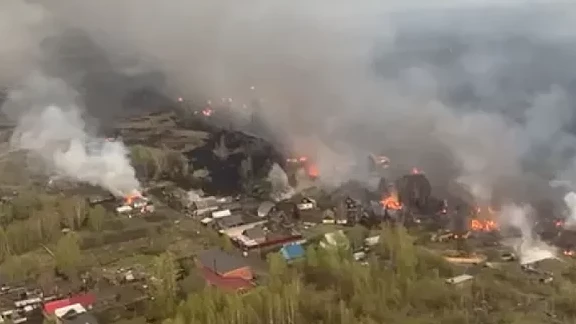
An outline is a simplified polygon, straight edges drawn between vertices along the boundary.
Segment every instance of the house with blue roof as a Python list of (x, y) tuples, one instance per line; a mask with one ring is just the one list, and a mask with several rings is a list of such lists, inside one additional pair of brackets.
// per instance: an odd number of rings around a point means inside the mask
[(280, 251), (285, 260), (289, 262), (294, 260), (300, 258), (304, 257), (305, 253), (305, 251), (303, 247), (300, 243), (293, 243), (291, 244), (287, 244), (282, 247)]

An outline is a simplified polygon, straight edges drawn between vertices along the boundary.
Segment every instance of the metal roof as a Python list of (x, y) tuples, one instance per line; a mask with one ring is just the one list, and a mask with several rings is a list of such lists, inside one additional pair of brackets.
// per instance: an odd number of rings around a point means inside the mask
[(286, 260), (292, 260), (298, 258), (303, 257), (305, 253), (304, 249), (301, 244), (296, 243), (294, 244), (288, 244), (283, 246), (281, 250), (281, 253)]
[(258, 208), (257, 213), (259, 217), (266, 217), (275, 206), (275, 203), (270, 201), (265, 201), (260, 204)]
[(203, 266), (218, 274), (222, 275), (228, 272), (242, 268), (247, 267), (248, 265), (245, 260), (240, 257), (230, 254), (222, 250), (216, 248), (214, 249), (206, 250), (199, 255), (198, 259)]

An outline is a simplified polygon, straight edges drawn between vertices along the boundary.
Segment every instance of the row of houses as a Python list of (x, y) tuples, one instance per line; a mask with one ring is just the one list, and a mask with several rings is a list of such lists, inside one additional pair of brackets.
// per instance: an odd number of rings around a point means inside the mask
[(24, 294), (22, 299), (15, 301), (12, 309), (5, 310), (0, 313), (0, 323), (42, 323), (45, 317), (59, 324), (98, 324), (97, 319), (90, 312), (96, 300), (94, 295), (86, 293), (70, 296), (66, 298), (58, 298), (55, 296), (45, 296), (41, 293), (36, 294)]

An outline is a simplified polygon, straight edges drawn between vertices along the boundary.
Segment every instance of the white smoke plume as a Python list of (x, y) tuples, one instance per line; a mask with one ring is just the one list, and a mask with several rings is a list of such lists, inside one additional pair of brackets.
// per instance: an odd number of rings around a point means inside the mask
[(62, 27), (51, 13), (41, 6), (34, 3), (14, 0), (5, 0), (0, 3), (0, 36), (3, 40), (0, 46), (0, 89), (7, 89), (6, 101), (2, 106), (2, 113), (17, 124), (11, 139), (12, 150), (25, 150), (33, 153), (42, 158), (46, 165), (57, 176), (102, 187), (119, 196), (125, 196), (139, 189), (140, 185), (135, 176), (135, 170), (130, 164), (125, 146), (120, 142), (112, 142), (89, 134), (83, 116), (82, 97), (67, 81), (48, 75), (46, 67), (51, 63), (47, 51), (43, 48), (43, 44), (63, 31)]
[(289, 199), (295, 194), (295, 190), (290, 186), (287, 174), (285, 172), (276, 162), (272, 166), (268, 174), (268, 180), (271, 185), (271, 198), (275, 201), (280, 201), (284, 200)]
[(572, 191), (567, 193), (564, 197), (564, 201), (568, 210), (567, 214), (566, 215), (564, 226), (568, 227), (572, 227), (576, 226), (576, 193)]
[(35, 74), (20, 87), (9, 92), (5, 110), (17, 114), (18, 123), (12, 136), (11, 143), (13, 149), (30, 151), (39, 155), (53, 172), (68, 179), (87, 183), (105, 188), (117, 196), (126, 196), (141, 188), (135, 175), (135, 171), (130, 163), (127, 150), (123, 143), (93, 136), (88, 133), (80, 109), (75, 102), (77, 95), (60, 80), (51, 79), (41, 75)]
[(527, 264), (546, 259), (555, 258), (557, 250), (545, 243), (534, 233), (533, 226), (534, 223), (530, 216), (533, 212), (528, 205), (521, 206), (510, 204), (504, 206), (500, 211), (500, 224), (504, 230), (514, 229), (520, 233), (520, 239), (512, 245), (519, 257), (521, 264)]

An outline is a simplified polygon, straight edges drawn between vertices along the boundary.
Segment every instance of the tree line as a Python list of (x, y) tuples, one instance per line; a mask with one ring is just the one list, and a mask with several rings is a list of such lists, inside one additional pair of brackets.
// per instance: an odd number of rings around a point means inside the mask
[(387, 227), (382, 230), (381, 239), (366, 263), (355, 262), (348, 251), (341, 249), (324, 249), (309, 245), (304, 259), (294, 264), (287, 264), (279, 254), (271, 254), (268, 261), (269, 273), (265, 284), (245, 294), (226, 293), (210, 287), (188, 294), (186, 298), (178, 303), (176, 285), (166, 284), (173, 279), (169, 255), (158, 260), (157, 285), (161, 291), (157, 292), (151, 306), (156, 316), (168, 318), (162, 324), (242, 324), (246, 323), (279, 324), (315, 323), (322, 324), (357, 324), (396, 323), (415, 324), (442, 323), (523, 324), (552, 322), (557, 323), (575, 323), (576, 311), (573, 306), (576, 301), (573, 292), (576, 287), (568, 278), (557, 278), (558, 283), (548, 286), (523, 281), (521, 273), (510, 273), (493, 269), (484, 269), (469, 285), (457, 287), (446, 284), (445, 279), (456, 274), (457, 270), (438, 255), (412, 243), (413, 239), (403, 227)]
[(56, 262), (66, 273), (71, 271), (71, 264), (78, 263), (81, 239), (74, 231), (82, 230), (101, 231), (102, 227), (108, 216), (108, 212), (104, 207), (97, 205), (92, 208), (82, 196), (49, 195), (35, 192), (24, 192), (10, 200), (4, 201), (0, 204), (0, 263), (2, 263), (2, 276), (15, 280), (26, 279), (27, 272), (23, 269), (31, 269), (37, 264), (33, 261), (19, 256), (31, 251), (47, 245), (53, 246)]

